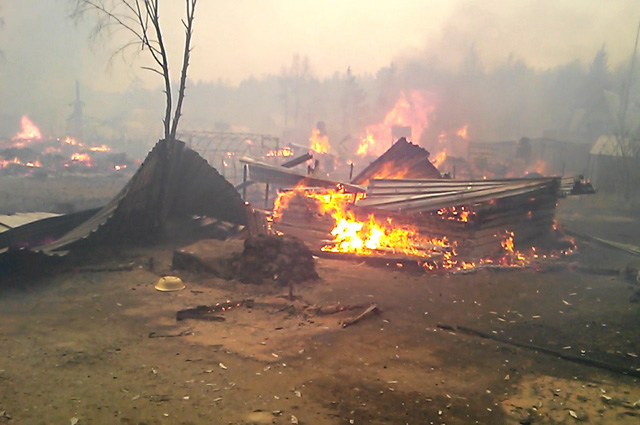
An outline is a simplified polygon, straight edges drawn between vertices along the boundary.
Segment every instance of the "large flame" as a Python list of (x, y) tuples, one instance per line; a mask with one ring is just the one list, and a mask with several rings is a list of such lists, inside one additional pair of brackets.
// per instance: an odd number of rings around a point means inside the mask
[(322, 134), (318, 128), (314, 128), (311, 135), (310, 139), (310, 146), (312, 150), (318, 153), (327, 153), (330, 148), (327, 134)]
[(435, 247), (449, 247), (447, 239), (432, 239), (420, 237), (415, 229), (410, 226), (399, 226), (394, 224), (390, 218), (384, 221), (379, 220), (371, 213), (365, 221), (358, 220), (352, 211), (347, 208), (363, 196), (347, 193), (341, 190), (332, 190), (321, 192), (297, 188), (292, 191), (281, 193), (275, 201), (274, 218), (281, 217), (283, 212), (295, 196), (303, 196), (316, 200), (320, 213), (325, 214), (330, 214), (335, 223), (331, 232), (333, 239), (332, 243), (322, 247), (323, 251), (350, 253), (361, 255), (370, 255), (376, 252), (381, 254), (390, 253), (400, 253), (407, 255), (428, 258)]
[(76, 163), (80, 163), (88, 167), (92, 166), (93, 164), (93, 159), (89, 154), (85, 153), (73, 153), (71, 156), (71, 161), (75, 162)]
[(40, 130), (26, 115), (22, 115), (21, 121), (22, 131), (13, 137), (12, 136), (12, 140), (41, 140), (42, 136)]
[[(544, 254), (539, 254), (533, 246), (526, 255), (515, 248), (514, 233), (506, 230), (503, 235), (496, 234), (501, 251), (490, 257), (473, 260), (465, 259), (459, 256), (457, 250), (457, 243), (446, 238), (428, 238), (419, 234), (416, 228), (408, 225), (398, 225), (389, 218), (382, 220), (371, 214), (364, 220), (359, 220), (349, 207), (366, 195), (346, 193), (342, 190), (329, 190), (320, 192), (302, 187), (293, 190), (282, 193), (276, 198), (273, 217), (277, 220), (283, 217), (284, 212), (291, 206), (291, 202), (299, 197), (312, 199), (317, 210), (311, 213), (321, 217), (327, 214), (333, 219), (333, 226), (331, 231), (332, 241), (320, 248), (324, 251), (355, 254), (364, 256), (398, 254), (415, 259), (426, 271), (440, 270), (461, 271), (486, 267), (509, 267), (520, 268), (533, 266), (538, 259), (553, 258), (571, 253), (572, 249)], [(436, 214), (445, 219), (467, 222), (474, 213), (463, 206), (440, 209)]]
[(438, 168), (443, 164), (446, 159), (447, 156), (446, 149), (436, 154), (431, 162), (437, 168)]
[(389, 142), (393, 142), (392, 137), (392, 127), (397, 126), (404, 126), (411, 127), (411, 140), (419, 141), (423, 131), (429, 127), (429, 122), (430, 116), (435, 109), (435, 104), (432, 99), (433, 95), (430, 92), (414, 90), (409, 92), (408, 97), (403, 91), (392, 109), (388, 111), (381, 123), (366, 127), (366, 136), (363, 137), (358, 147), (357, 154), (361, 156), (370, 155), (379, 156), (388, 148)]
[(108, 152), (112, 150), (107, 146), (103, 144), (104, 145), (98, 146), (90, 147), (90, 151), (95, 152)]

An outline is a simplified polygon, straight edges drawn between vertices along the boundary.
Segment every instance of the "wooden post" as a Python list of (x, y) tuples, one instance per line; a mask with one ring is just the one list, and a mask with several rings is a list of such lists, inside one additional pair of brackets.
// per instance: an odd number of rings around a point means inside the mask
[(265, 209), (268, 209), (269, 197), (270, 184), (267, 181), (265, 191)]
[(245, 164), (243, 166), (243, 180), (242, 197), (243, 201), (246, 201), (246, 184), (248, 176), (248, 166), (249, 165)]

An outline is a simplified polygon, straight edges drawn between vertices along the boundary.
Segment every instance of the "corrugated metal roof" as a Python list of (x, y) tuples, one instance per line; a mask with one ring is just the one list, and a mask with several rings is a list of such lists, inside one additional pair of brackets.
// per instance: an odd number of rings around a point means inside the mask
[(365, 187), (348, 183), (331, 180), (305, 174), (280, 166), (276, 166), (252, 159), (253, 158), (243, 157), (240, 162), (247, 165), (249, 170), (249, 179), (256, 182), (276, 184), (286, 187), (295, 187), (301, 184), (311, 187), (334, 188), (339, 185), (343, 186), (348, 192), (365, 192)]
[(470, 206), (496, 199), (510, 197), (534, 192), (542, 190), (553, 190), (556, 196), (560, 187), (560, 178), (540, 178), (538, 179), (482, 180), (478, 181), (436, 180), (373, 180), (367, 189), (367, 197), (356, 202), (358, 206), (362, 206), (391, 211), (408, 212), (420, 212), (435, 211), (441, 208), (463, 205)]
[(246, 219), (243, 202), (234, 187), (193, 150), (186, 148), (184, 143), (176, 140), (161, 140), (155, 146), (136, 173), (123, 189), (104, 207), (90, 218), (58, 239), (34, 249), (50, 254), (62, 249), (67, 249), (80, 241), (92, 238), (107, 242), (137, 242), (153, 240), (168, 218), (184, 215), (204, 215), (239, 224), (246, 224)]

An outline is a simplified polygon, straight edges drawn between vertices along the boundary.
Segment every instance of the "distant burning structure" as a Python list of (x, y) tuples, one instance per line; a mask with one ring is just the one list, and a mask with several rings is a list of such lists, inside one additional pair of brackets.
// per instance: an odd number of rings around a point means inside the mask
[(38, 127), (26, 115), (21, 118), (22, 130), (8, 141), (0, 140), (0, 174), (11, 175), (45, 175), (49, 173), (95, 173), (118, 172), (132, 166), (133, 162), (123, 153), (113, 153), (109, 147), (103, 144), (99, 146), (89, 146), (71, 137), (59, 138), (45, 138)]

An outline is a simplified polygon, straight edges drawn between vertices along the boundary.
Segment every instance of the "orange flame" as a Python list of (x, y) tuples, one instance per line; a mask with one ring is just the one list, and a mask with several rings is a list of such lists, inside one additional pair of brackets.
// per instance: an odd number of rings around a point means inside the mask
[(392, 141), (392, 126), (407, 126), (411, 127), (411, 139), (419, 141), (423, 131), (429, 127), (429, 118), (435, 109), (435, 105), (432, 100), (432, 94), (428, 92), (415, 90), (410, 92), (408, 96), (402, 91), (392, 110), (388, 111), (381, 123), (366, 127), (366, 135), (359, 145), (357, 153), (362, 156), (367, 155), (371, 155), (380, 156), (387, 148), (386, 143), (376, 143), (377, 141), (386, 140)]
[(93, 165), (93, 160), (89, 154), (85, 153), (73, 153), (71, 157), (71, 161), (84, 164), (84, 165), (89, 167)]
[(468, 124), (466, 124), (455, 133), (463, 139), (468, 140)]
[(454, 207), (448, 207), (442, 208), (437, 211), (437, 216), (438, 215), (449, 220), (455, 220), (463, 222), (468, 222), (470, 214), (469, 210), (467, 210), (465, 206), (458, 207), (452, 206)]
[(104, 144), (100, 146), (91, 147), (90, 150), (90, 151), (95, 152), (108, 152), (112, 150)]
[(389, 162), (384, 164), (382, 169), (375, 173), (367, 182), (374, 179), (402, 179), (406, 177), (409, 172), (409, 168), (406, 167), (398, 168), (396, 163)]
[(277, 150), (273, 150), (267, 153), (266, 156), (269, 157), (288, 157), (293, 156), (293, 152), (291, 148), (289, 147), (284, 147), (284, 148)]
[(435, 155), (434, 159), (432, 161), (433, 165), (437, 168), (444, 162), (447, 156), (446, 151), (447, 150), (444, 150)]
[(5, 168), (10, 165), (12, 164), (25, 166), (31, 168), (39, 168), (42, 166), (39, 160), (32, 161), (28, 161), (24, 164), (19, 158), (15, 157), (13, 159), (9, 160), (0, 160), (0, 169)]
[(361, 141), (358, 147), (357, 151), (357, 155), (361, 156), (365, 156), (370, 154), (376, 151), (376, 142), (371, 134), (367, 128), (366, 135)]
[(327, 135), (320, 135), (320, 129), (314, 128), (310, 137), (311, 149), (318, 153), (326, 153), (329, 151), (330, 147)]
[(324, 192), (317, 192), (298, 187), (292, 191), (280, 194), (275, 202), (274, 217), (279, 218), (295, 196), (303, 196), (316, 200), (319, 210), (323, 214), (330, 214), (334, 221), (334, 225), (331, 231), (333, 238), (332, 244), (323, 246), (322, 251), (353, 253), (360, 255), (370, 255), (375, 252), (388, 253), (400, 253), (413, 256), (428, 258), (435, 247), (449, 247), (447, 239), (429, 239), (420, 237), (415, 229), (409, 226), (395, 226), (389, 218), (384, 224), (371, 213), (366, 221), (358, 220), (348, 207), (364, 195), (350, 194), (340, 190), (331, 190)]
[(22, 115), (21, 121), (22, 131), (13, 137), (12, 136), (12, 140), (41, 140), (42, 136), (40, 131), (38, 127), (32, 122), (30, 120), (26, 115)]

